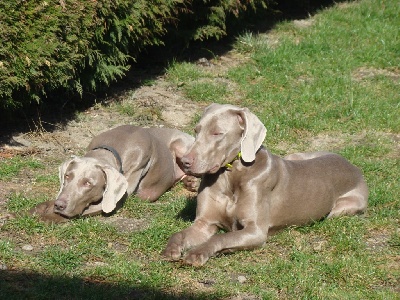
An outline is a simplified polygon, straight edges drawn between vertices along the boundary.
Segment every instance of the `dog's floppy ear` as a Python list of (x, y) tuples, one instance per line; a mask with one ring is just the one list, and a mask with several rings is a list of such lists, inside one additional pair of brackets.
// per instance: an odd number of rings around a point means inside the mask
[(103, 194), (102, 205), (102, 209), (105, 213), (109, 213), (113, 211), (116, 207), (117, 202), (122, 198), (127, 191), (128, 183), (125, 177), (114, 168), (105, 165), (102, 169), (106, 175), (106, 185), (105, 190)]
[(266, 134), (266, 129), (262, 122), (258, 118), (258, 117), (249, 111), (248, 108), (244, 108), (239, 111), (239, 123), (244, 127), (244, 131), (242, 136), (241, 145), (241, 149), (242, 157), (243, 161), (247, 162), (251, 162), (255, 160), (255, 155), (258, 150), (262, 144), (265, 138)]

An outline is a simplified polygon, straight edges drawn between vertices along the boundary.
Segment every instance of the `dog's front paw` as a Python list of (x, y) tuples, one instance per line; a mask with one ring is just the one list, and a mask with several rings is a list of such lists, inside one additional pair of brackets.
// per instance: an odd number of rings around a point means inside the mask
[(52, 200), (54, 201), (48, 201), (40, 203), (31, 209), (29, 212), (30, 215), (34, 215), (38, 216), (41, 221), (49, 223), (60, 223), (67, 222), (69, 219), (58, 214), (54, 213), (54, 202), (56, 201)]
[(179, 260), (181, 256), (184, 249), (183, 244), (183, 233), (179, 232), (171, 236), (171, 237), (166, 247), (162, 253), (163, 256), (170, 260)]
[(197, 192), (200, 185), (200, 181), (201, 179), (194, 176), (188, 175), (182, 179), (182, 183), (183, 182), (185, 188), (190, 191), (193, 192)]
[(170, 260), (175, 261), (179, 260), (181, 256), (181, 251), (177, 244), (170, 244), (163, 250), (162, 254), (164, 257)]
[(196, 248), (188, 252), (184, 258), (184, 263), (191, 265), (196, 267), (204, 265), (208, 260), (211, 256), (207, 251), (203, 251), (205, 250), (200, 248), (203, 248), (201, 247), (198, 249)]

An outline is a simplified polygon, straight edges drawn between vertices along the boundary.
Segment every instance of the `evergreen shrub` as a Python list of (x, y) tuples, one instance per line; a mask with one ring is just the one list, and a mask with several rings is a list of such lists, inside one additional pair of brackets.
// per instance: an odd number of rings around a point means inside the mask
[(226, 21), (229, 16), (238, 17), (248, 9), (265, 8), (267, 0), (11, 0), (0, 1), (0, 110), (11, 110), (35, 103), (39, 103), (45, 99), (47, 95), (61, 90), (68, 93), (81, 95), (85, 91), (95, 91), (124, 75), (139, 52), (152, 45), (161, 45), (166, 34), (172, 31), (182, 31), (186, 39), (191, 40), (219, 39), (226, 34)]

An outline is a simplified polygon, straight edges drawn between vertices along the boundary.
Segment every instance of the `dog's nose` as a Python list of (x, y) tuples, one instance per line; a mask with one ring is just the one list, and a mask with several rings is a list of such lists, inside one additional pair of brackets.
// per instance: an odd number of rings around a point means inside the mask
[(54, 208), (59, 211), (64, 211), (67, 206), (67, 205), (66, 201), (59, 199), (57, 199), (54, 204)]
[(186, 169), (190, 168), (193, 164), (194, 160), (193, 156), (187, 155), (185, 156), (183, 156), (181, 160), (182, 162), (183, 167)]

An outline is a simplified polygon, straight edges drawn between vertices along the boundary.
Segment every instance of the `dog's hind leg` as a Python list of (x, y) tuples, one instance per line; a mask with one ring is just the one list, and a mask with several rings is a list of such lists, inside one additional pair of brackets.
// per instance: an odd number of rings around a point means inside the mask
[(345, 215), (349, 216), (363, 213), (367, 207), (367, 202), (368, 192), (367, 188), (365, 184), (361, 184), (360, 186), (343, 195), (337, 199), (331, 211), (327, 217), (328, 218), (336, 217)]

